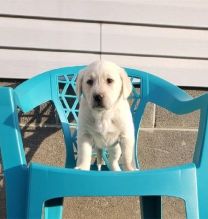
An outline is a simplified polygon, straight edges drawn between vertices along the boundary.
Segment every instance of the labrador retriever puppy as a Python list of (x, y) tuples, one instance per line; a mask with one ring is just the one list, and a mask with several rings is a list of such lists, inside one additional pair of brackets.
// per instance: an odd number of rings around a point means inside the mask
[(134, 127), (129, 104), (127, 99), (132, 90), (131, 82), (124, 70), (115, 64), (108, 61), (95, 61), (79, 73), (77, 79), (77, 94), (80, 98), (79, 120), (78, 131), (78, 157), (76, 167), (76, 169), (86, 170), (90, 170), (92, 150), (95, 146), (98, 156), (97, 160), (98, 162), (98, 168), (100, 168), (102, 161), (101, 154), (102, 148), (106, 148), (109, 153), (109, 162), (112, 170), (117, 172), (121, 170), (118, 162), (122, 153), (122, 165), (124, 170), (134, 170), (133, 160), (134, 148)]

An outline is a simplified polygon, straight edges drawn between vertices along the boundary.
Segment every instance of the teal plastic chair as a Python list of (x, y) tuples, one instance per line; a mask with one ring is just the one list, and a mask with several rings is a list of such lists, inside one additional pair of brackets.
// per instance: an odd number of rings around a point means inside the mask
[[(140, 122), (147, 103), (150, 102), (155, 104), (177, 114), (184, 114), (192, 112), (199, 109), (201, 113), (200, 120), (200, 124), (193, 162), (183, 165), (159, 169), (145, 170), (129, 172), (119, 172), (107, 171), (108, 167), (104, 165), (101, 172), (95, 171), (97, 165), (92, 165), (92, 171), (73, 170), (76, 162), (76, 132), (78, 116), (78, 100), (75, 93), (76, 77), (78, 73), (84, 66), (77, 66), (57, 69), (46, 72), (26, 81), (14, 89), (6, 87), (0, 87), (0, 145), (6, 190), (6, 196), (7, 218), (11, 219), (16, 218), (41, 218), (43, 207), (46, 219), (57, 218), (62, 218), (62, 209), (63, 197), (88, 196), (142, 196), (142, 218), (162, 218), (161, 207), (161, 196), (170, 196), (180, 198), (185, 201), (186, 211), (188, 219), (208, 219), (208, 189), (207, 191), (208, 179), (207, 169), (208, 161), (208, 94), (206, 94), (194, 99), (189, 95), (179, 88), (164, 80), (151, 74), (134, 69), (124, 68), (131, 78), (134, 89), (130, 97), (131, 107), (135, 128), (136, 143), (135, 144), (135, 160), (138, 157), (139, 133)], [(66, 168), (50, 166), (36, 163), (27, 163), (25, 157), (18, 119), (18, 111), (27, 112), (50, 100), (55, 107), (60, 118), (66, 146)], [(103, 157), (108, 165), (108, 155), (106, 151), (103, 151)], [(136, 162), (138, 167), (140, 162)]]

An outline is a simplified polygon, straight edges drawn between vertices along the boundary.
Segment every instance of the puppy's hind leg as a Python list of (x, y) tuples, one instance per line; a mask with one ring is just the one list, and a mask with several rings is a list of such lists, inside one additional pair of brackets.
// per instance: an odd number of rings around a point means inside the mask
[(96, 149), (97, 155), (97, 163), (98, 171), (101, 171), (102, 163), (103, 165), (102, 153), (102, 149), (97, 149), (99, 148)]

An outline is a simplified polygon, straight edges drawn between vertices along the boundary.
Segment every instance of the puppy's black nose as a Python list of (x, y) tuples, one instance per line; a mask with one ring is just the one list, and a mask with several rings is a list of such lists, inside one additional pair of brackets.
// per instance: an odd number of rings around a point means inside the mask
[(102, 102), (103, 96), (102, 94), (95, 94), (93, 97), (95, 102), (100, 103)]

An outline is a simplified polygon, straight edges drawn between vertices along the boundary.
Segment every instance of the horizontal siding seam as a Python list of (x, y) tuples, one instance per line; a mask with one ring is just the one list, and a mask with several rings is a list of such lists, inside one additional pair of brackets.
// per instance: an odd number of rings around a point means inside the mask
[(154, 58), (158, 58), (175, 59), (194, 60), (199, 60), (208, 61), (208, 57), (198, 57), (180, 56), (162, 55), (144, 54), (139, 54), (114, 52), (95, 51), (85, 50), (70, 50), (58, 49), (42, 48), (26, 47), (2, 46), (0, 44), (0, 49), (15, 50), (35, 51), (49, 52), (72, 53), (82, 53), (87, 54), (85, 53), (92, 54), (103, 55), (107, 55), (126, 56), (143, 57)]
[(176, 25), (159, 24), (147, 23), (141, 23), (125, 22), (111, 21), (96, 19), (98, 20), (88, 19), (81, 19), (65, 18), (51, 17), (33, 16), (19, 15), (2, 13), (1, 12), (0, 17), (11, 18), (29, 19), (42, 20), (60, 21), (75, 22), (91, 23), (106, 24), (124, 25), (135, 26), (153, 27), (160, 28), (167, 28), (180, 29), (199, 30), (208, 30), (208, 27), (198, 26), (194, 26)]

